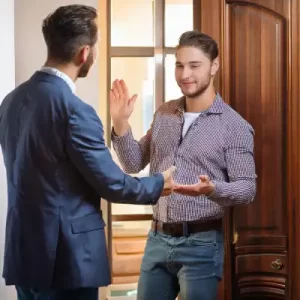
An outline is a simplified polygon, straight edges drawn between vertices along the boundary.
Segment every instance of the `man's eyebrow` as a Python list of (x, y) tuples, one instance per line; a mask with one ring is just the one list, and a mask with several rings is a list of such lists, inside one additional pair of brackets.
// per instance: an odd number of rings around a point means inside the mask
[[(200, 61), (190, 61), (187, 63), (192, 64), (202, 64), (202, 62)], [(178, 61), (176, 61), (176, 65), (181, 65), (182, 63)]]
[(189, 64), (201, 64), (203, 62), (201, 61), (190, 61)]

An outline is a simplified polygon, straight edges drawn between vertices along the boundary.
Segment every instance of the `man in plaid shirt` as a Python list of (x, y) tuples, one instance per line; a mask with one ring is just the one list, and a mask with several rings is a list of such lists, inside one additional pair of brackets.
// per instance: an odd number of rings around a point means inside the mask
[(217, 298), (218, 282), (222, 276), (224, 257), (224, 244), (222, 226), (222, 219), (225, 207), (253, 202), (256, 191), (256, 178), (253, 151), (253, 129), (242, 117), (223, 101), (221, 97), (214, 89), (213, 82), (219, 67), (217, 44), (211, 37), (196, 31), (182, 33), (176, 53), (175, 78), (184, 96), (179, 99), (166, 102), (156, 111), (152, 125), (144, 137), (139, 141), (134, 140), (128, 120), (133, 110), (137, 95), (130, 97), (124, 81), (115, 80), (110, 95), (110, 105), (113, 124), (112, 139), (114, 148), (125, 171), (129, 173), (137, 173), (150, 163), (150, 173), (160, 172), (175, 164), (176, 168), (174, 175), (175, 186), (174, 193), (166, 197), (162, 197), (153, 208), (153, 219), (141, 268), (138, 290), (138, 300), (174, 300), (180, 291), (181, 300), (212, 300)]

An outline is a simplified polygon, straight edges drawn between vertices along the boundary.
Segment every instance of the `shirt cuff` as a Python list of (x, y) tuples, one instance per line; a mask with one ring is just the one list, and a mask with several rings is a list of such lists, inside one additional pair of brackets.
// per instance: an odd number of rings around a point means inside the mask
[(213, 192), (211, 192), (207, 197), (208, 199), (212, 199), (211, 200), (220, 198), (221, 192), (221, 183), (215, 181), (211, 181), (213, 182), (215, 187)]
[(114, 129), (112, 126), (111, 135), (111, 141), (114, 143), (116, 143), (121, 146), (125, 146), (129, 145), (133, 138), (133, 136), (131, 128), (131, 126), (124, 135), (120, 136), (116, 135), (114, 131)]

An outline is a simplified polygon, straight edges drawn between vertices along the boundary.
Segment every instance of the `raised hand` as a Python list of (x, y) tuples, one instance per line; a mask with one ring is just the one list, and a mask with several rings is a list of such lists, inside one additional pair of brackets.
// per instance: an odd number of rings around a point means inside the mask
[(133, 111), (135, 102), (137, 98), (136, 94), (131, 97), (129, 96), (129, 92), (127, 86), (123, 80), (115, 80), (112, 85), (112, 89), (110, 91), (110, 114), (113, 122), (114, 130), (117, 135), (121, 135), (125, 134), (129, 127), (128, 120), (131, 115)]
[(215, 189), (215, 187), (214, 183), (210, 181), (209, 177), (206, 175), (200, 175), (199, 178), (199, 182), (195, 184), (189, 185), (185, 185), (175, 184), (174, 188), (174, 192), (185, 195), (194, 196), (204, 195), (208, 196), (212, 194)]

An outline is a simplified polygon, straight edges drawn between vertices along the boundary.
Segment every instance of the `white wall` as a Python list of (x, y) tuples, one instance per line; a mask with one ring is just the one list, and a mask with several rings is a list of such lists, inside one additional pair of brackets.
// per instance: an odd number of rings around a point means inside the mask
[[(2, 72), (0, 72), (0, 103), (5, 95), (17, 85), (28, 79), (35, 71), (41, 67), (46, 58), (46, 50), (43, 39), (41, 29), (42, 20), (48, 14), (59, 6), (69, 4), (80, 3), (93, 6), (97, 8), (98, 4), (98, 0), (86, 0), (82, 1), (60, 0), (43, 1), (27, 0), (1, 0), (0, 5), (0, 34), (3, 45), (0, 48), (0, 56), (2, 59)], [(1, 151), (0, 154), (0, 300), (15, 300), (16, 298), (14, 287), (6, 287), (2, 278), (4, 238), (7, 202), (6, 184), (5, 171)], [(98, 64), (91, 71), (88, 78), (79, 80), (76, 84), (78, 89), (77, 94), (85, 101), (98, 110), (99, 92)]]
[[(15, 0), (15, 43), (16, 47), (15, 51), (16, 57), (16, 85), (18, 85), (26, 80), (37, 70), (44, 64), (46, 57), (46, 49), (42, 34), (42, 21), (47, 15), (60, 6), (71, 4), (83, 4), (92, 6), (96, 8), (98, 7), (98, 0), (84, 0), (80, 1), (68, 0), (37, 1), (33, 0)], [(98, 69), (97, 63), (92, 69), (88, 77), (84, 79), (79, 79), (76, 84), (77, 86), (77, 94), (85, 101), (90, 104), (96, 109), (99, 107), (99, 91), (98, 86), (99, 82)]]
[[(15, 72), (14, 49), (14, 0), (1, 0), (0, 17), (0, 34), (3, 45), (0, 48), (0, 56), (2, 59), (2, 72), (0, 72), (0, 104), (8, 92), (14, 88), (15, 82)], [(2, 157), (1, 148), (0, 150), (0, 271), (2, 276), (3, 262), (4, 240), (7, 204), (6, 181), (5, 170)], [(1, 275), (0, 284), (0, 300), (12, 300), (16, 299), (14, 288), (5, 286), (4, 281)]]

